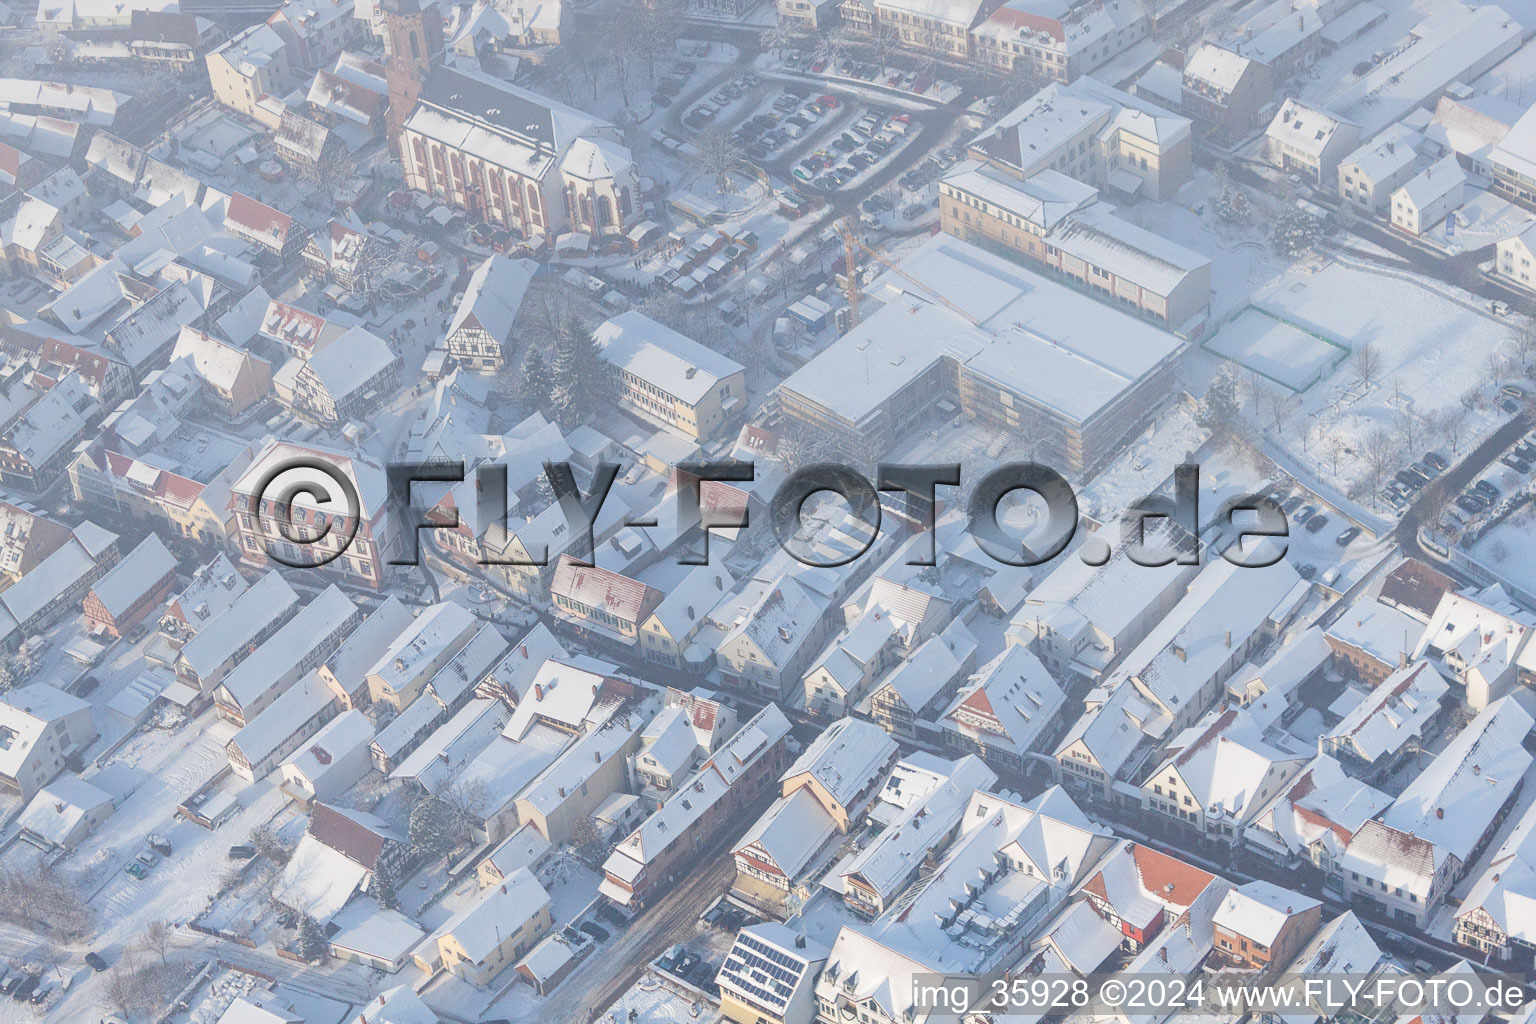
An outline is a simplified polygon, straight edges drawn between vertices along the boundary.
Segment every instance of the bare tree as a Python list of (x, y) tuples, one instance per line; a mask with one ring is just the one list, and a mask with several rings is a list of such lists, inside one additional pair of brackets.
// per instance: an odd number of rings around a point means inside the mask
[(1416, 449), (1421, 438), (1421, 429), (1423, 425), (1423, 419), (1411, 409), (1405, 407), (1397, 414), (1395, 426), (1404, 448), (1411, 452)]
[(1362, 454), (1364, 458), (1370, 490), (1376, 491), (1398, 460), (1399, 449), (1391, 433), (1385, 429), (1378, 427), (1370, 432), (1365, 439)]
[(1273, 428), (1277, 434), (1281, 434), (1299, 404), (1297, 396), (1290, 392), (1275, 387), (1265, 392), (1265, 403), (1269, 412)]
[(147, 951), (155, 954), (163, 965), (167, 963), (167, 955), (173, 940), (174, 932), (169, 923), (162, 919), (155, 919), (148, 923), (140, 934), (139, 941), (142, 947)]
[(1444, 407), (1440, 412), (1435, 423), (1437, 432), (1452, 448), (1453, 454), (1459, 454), (1460, 444), (1466, 439), (1467, 425), (1467, 410), (1458, 404)]
[(1378, 375), (1382, 368), (1382, 357), (1379, 348), (1372, 343), (1366, 342), (1359, 346), (1354, 352), (1352, 359), (1355, 374), (1360, 383), (1368, 387)]
[(701, 170), (714, 176), (717, 193), (724, 194), (734, 190), (732, 172), (738, 170), (744, 159), (745, 153), (730, 128), (723, 124), (708, 127), (697, 135), (694, 142), (699, 154), (692, 160)]

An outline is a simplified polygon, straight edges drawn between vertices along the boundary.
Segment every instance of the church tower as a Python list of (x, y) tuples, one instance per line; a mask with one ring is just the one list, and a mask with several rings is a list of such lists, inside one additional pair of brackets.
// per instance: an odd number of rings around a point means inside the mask
[(428, 76), (441, 60), (444, 44), (442, 25), (437, 0), (405, 0), (379, 0), (390, 53), (386, 71), (389, 103), (386, 126), (391, 151), (399, 156), (401, 128), (412, 110)]

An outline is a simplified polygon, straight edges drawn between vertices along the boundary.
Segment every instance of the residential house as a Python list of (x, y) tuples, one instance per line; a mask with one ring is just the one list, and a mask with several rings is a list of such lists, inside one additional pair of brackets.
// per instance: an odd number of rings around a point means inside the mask
[(1313, 187), (1324, 188), (1335, 182), (1338, 165), (1360, 145), (1361, 127), (1326, 112), (1306, 106), (1296, 99), (1286, 99), (1266, 130), (1265, 159), (1283, 172), (1301, 174)]
[(883, 825), (882, 831), (840, 864), (843, 900), (853, 911), (870, 920), (884, 915), (909, 888), (920, 879), (923, 869), (936, 861), (959, 834), (973, 793), (990, 789), (998, 778), (981, 760), (969, 754), (933, 772), (933, 786), (907, 785), (924, 773), (902, 770), (918, 766), (900, 762), (888, 777), (880, 798), (905, 802)]
[(1334, 873), (1334, 862), (1342, 855), (1352, 836), (1368, 821), (1381, 813), (1393, 798), (1348, 775), (1336, 759), (1321, 753), (1276, 793), (1243, 832), (1245, 845), (1257, 854), (1284, 865), (1311, 863), (1327, 877)]
[[(361, 620), (361, 609), (333, 583), (224, 676), (214, 691), (214, 702), (222, 718), (244, 726), (305, 674), (317, 668), (339, 647), (342, 640)], [(180, 654), (184, 659), (193, 645), (189, 644)], [(254, 587), (246, 597), (256, 592)]]
[(370, 701), (387, 703), (398, 711), (413, 703), (438, 671), (469, 642), (479, 628), (478, 620), (467, 608), (452, 602), (441, 602), (421, 611), (409, 625), (395, 637), (365, 674)]
[(1518, 676), (1521, 657), (1536, 633), (1536, 618), (1516, 606), (1499, 586), (1468, 594), (1448, 593), (1443, 596), (1413, 650), (1413, 657), (1427, 659), (1448, 681), (1461, 688), (1459, 693), (1473, 711), (1480, 711), (1512, 689)]
[(89, 703), (46, 683), (34, 683), (13, 689), (0, 696), (0, 789), (19, 795), (22, 801), (29, 801), (45, 786), (51, 782), (75, 759), (80, 758), (97, 736)]
[(1339, 197), (1368, 215), (1391, 214), (1392, 199), (1395, 192), (1414, 177), (1419, 167), (1418, 147), (1425, 142), (1422, 134), (1404, 125), (1394, 123), (1340, 161), (1337, 171), (1337, 185)]
[(832, 819), (838, 832), (847, 833), (856, 823), (859, 815), (875, 794), (888, 771), (899, 755), (899, 746), (889, 735), (873, 724), (852, 718), (843, 718), (833, 723), (820, 733), (783, 774), (781, 796), (788, 797), (803, 788), (808, 789)]
[[(384, 467), (362, 456), (266, 438), (248, 469), (231, 486), (231, 507), (236, 511), (236, 537), (242, 560), (253, 566), (266, 566), (272, 552), (279, 552), (290, 565), (301, 564), (309, 551), (322, 555), (335, 554), (341, 534), (333, 541), (330, 535), (338, 509), (336, 502), (317, 502), (313, 493), (296, 492), (287, 517), (275, 517), (271, 495), (259, 495), (265, 475), (300, 458), (321, 459), (351, 483), (360, 505), (355, 523), (345, 516), (341, 525), (354, 532), (344, 554), (325, 563), (320, 569), (376, 589), (381, 584), (386, 560), (395, 555), (400, 526), (389, 507)], [(280, 538), (280, 527), (315, 541), (302, 550)], [(316, 471), (311, 478), (329, 494), (337, 485)], [(299, 477), (310, 471), (298, 470)]]
[(177, 561), (156, 535), (151, 534), (96, 582), (87, 593), (83, 606), (84, 618), (89, 629), (117, 637), (160, 610), (177, 581)]
[(1420, 236), (1439, 224), (1463, 204), (1467, 175), (1453, 154), (1442, 158), (1421, 172), (1391, 195), (1391, 222), (1393, 227), (1414, 236)]
[(939, 720), (947, 749), (976, 753), (996, 770), (1022, 772), (1029, 754), (1051, 737), (1067, 696), (1038, 657), (1027, 647), (1016, 645), (1006, 649), (977, 671)]
[(534, 261), (493, 254), (475, 269), (448, 325), (445, 342), (449, 355), (467, 368), (482, 372), (498, 372), (502, 366), (515, 323), (528, 287), (538, 266)]
[(961, 620), (954, 620), (937, 635), (923, 642), (900, 664), (872, 687), (871, 691), (856, 707), (856, 713), (873, 721), (894, 736), (910, 739), (922, 738), (939, 744), (946, 735), (938, 723), (941, 710), (952, 702), (959, 688), (974, 672), (978, 642)]
[(1080, 890), (1101, 916), (1121, 932), (1123, 948), (1134, 951), (1142, 948), (1175, 923), (1213, 885), (1222, 886), (1217, 877), (1184, 861), (1137, 843), (1127, 841), (1113, 850), (1082, 885)]
[(387, 342), (361, 327), (352, 327), (332, 344), (316, 352), (307, 362), (296, 368), (289, 386), (286, 366), (273, 382), (280, 398), (288, 391), (288, 403), (299, 414), (320, 422), (334, 425), (362, 415), (389, 393), (398, 382), (402, 361)]
[(1456, 942), (1473, 948), (1482, 955), (1484, 963), (1495, 961), (1509, 965), (1531, 963), (1536, 945), (1536, 919), (1531, 912), (1536, 905), (1536, 858), (1536, 841), (1532, 837), (1536, 829), (1536, 810), (1527, 807), (1513, 829), (1485, 865), (1456, 911), (1452, 935)]
[(770, 704), (752, 718), (616, 848), (603, 867), (605, 877), (598, 891), (619, 906), (638, 907), (648, 902), (683, 870), (695, 850), (755, 800), (780, 776), (788, 759), (786, 742), (791, 725), (777, 706)]
[(279, 766), (282, 790), (306, 808), (316, 800), (337, 800), (373, 766), (370, 747), (375, 731), (372, 721), (360, 710), (350, 709), (339, 714), (301, 745), (300, 749)]
[(341, 709), (337, 695), (314, 673), (309, 673), (283, 693), (232, 737), (224, 747), (232, 771), (248, 782), (256, 782), (283, 763), (303, 743), (337, 715)]
[(235, 667), (286, 623), (299, 606), (298, 595), (276, 570), (268, 572), (236, 598), (224, 611), (205, 622), (196, 634), (178, 652), (174, 666), (178, 681), (203, 695), (209, 695)]
[(1208, 839), (1238, 844), (1246, 828), (1311, 758), (1301, 746), (1277, 747), (1263, 738), (1262, 728), (1247, 710), (1228, 708), (1214, 710), (1198, 723), (1179, 734), (1167, 748), (1166, 756), (1140, 785), (1145, 808), (1190, 826)]
[(1384, 776), (1404, 758), (1418, 752), (1428, 744), (1445, 719), (1441, 701), (1450, 688), (1427, 661), (1417, 661), (1388, 676), (1379, 686), (1358, 700), (1335, 726), (1319, 738), (1319, 751), (1353, 767), (1367, 778)]
[(1260, 970), (1283, 967), (1292, 961), (1322, 924), (1322, 905), (1320, 901), (1264, 880), (1256, 880), (1237, 887), (1228, 892), (1214, 918), (1215, 944), (1221, 958), (1235, 965)]
[(815, 982), (830, 953), (829, 949), (775, 922), (760, 922), (741, 928), (714, 978), (720, 990), (720, 1014), (734, 1024), (810, 1024), (816, 1015)]
[(1271, 103), (1274, 93), (1274, 77), (1269, 65), (1210, 42), (1201, 42), (1187, 58), (1182, 73), (1180, 111), (1192, 119), (1202, 133), (1219, 146), (1231, 145), (1247, 137), (1261, 126), (1263, 110)]
[(430, 973), (439, 966), (461, 980), (478, 987), (485, 987), (505, 969), (520, 960), (552, 927), (550, 896), (530, 871), (521, 868), (499, 885), (483, 890), (474, 902), (451, 917), (413, 955), (421, 969)]
[(307, 230), (289, 215), (239, 192), (234, 192), (227, 205), (223, 225), (226, 232), (286, 262), (296, 257), (302, 250), (307, 238)]

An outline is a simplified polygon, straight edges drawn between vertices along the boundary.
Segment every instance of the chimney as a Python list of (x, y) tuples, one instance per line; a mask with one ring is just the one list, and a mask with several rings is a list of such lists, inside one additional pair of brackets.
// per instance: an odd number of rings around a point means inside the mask
[(1437, 807), (1435, 812), (1437, 820), (1443, 820), (1445, 815), (1443, 807)]
[(806, 940), (805, 936), (801, 934), (797, 934), (795, 938), (795, 948), (800, 949), (806, 948)]
[(1181, 662), (1185, 662), (1187, 657), (1186, 652), (1183, 646), (1179, 644), (1174, 644), (1172, 647), (1173, 655)]
[(522, 656), (525, 660), (529, 658), (528, 649), (526, 644), (520, 645), (520, 651)]
[(1229, 627), (1225, 632), (1225, 647), (1230, 649), (1232, 645), (1232, 632)]
[(1159, 957), (1162, 962), (1166, 963), (1168, 960), (1167, 948), (1166, 945), (1159, 947)]
[(535, 683), (534, 687), (535, 697), (536, 701), (542, 701), (544, 696), (542, 684)]
[(502, 884), (500, 887), (501, 894), (507, 894), (508, 892), (506, 885)]

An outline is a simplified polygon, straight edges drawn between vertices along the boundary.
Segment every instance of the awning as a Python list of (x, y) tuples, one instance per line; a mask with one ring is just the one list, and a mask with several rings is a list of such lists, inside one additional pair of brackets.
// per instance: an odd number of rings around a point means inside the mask
[(1111, 188), (1128, 196), (1133, 196), (1137, 194), (1143, 183), (1143, 178), (1123, 168), (1117, 168), (1109, 171), (1106, 177), (1107, 182)]

